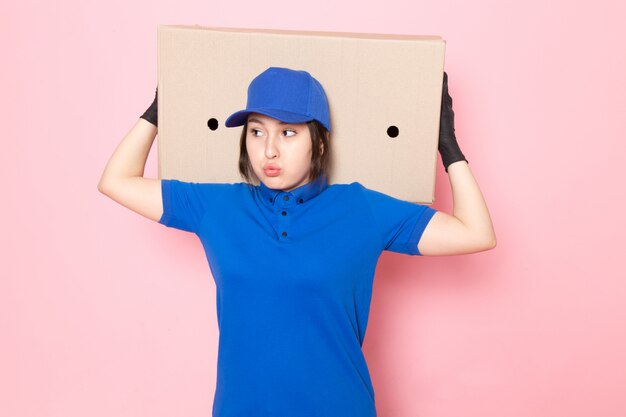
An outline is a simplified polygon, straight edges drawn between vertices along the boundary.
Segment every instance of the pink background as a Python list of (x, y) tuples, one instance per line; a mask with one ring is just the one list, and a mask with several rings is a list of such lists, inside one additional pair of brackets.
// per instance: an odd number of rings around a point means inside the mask
[[(0, 415), (13, 417), (132, 416), (209, 416), (213, 397), (217, 340), (214, 284), (199, 241), (194, 235), (161, 226), (110, 200), (95, 189), (103, 168), (119, 141), (153, 100), (156, 83), (156, 25), (167, 24), (440, 35), (447, 40), (446, 69), (455, 110), (457, 137), (490, 208), (499, 246), (490, 252), (454, 257), (413, 257), (385, 252), (378, 265), (365, 350), (373, 380), (380, 417), (556, 417), (623, 417), (626, 413), (626, 324), (624, 257), (625, 201), (623, 165), (626, 111), (625, 3), (605, 0), (582, 3), (566, 1), (505, 2), (492, 0), (419, 3), (393, 0), (375, 3), (322, 1), (297, 5), (292, 2), (126, 2), (64, 1), (57, 4), (29, 1), (0, 3), (1, 86), (1, 128), (5, 149), (0, 155), (0, 173), (3, 179), (0, 302)], [(434, 208), (452, 213), (449, 179), (439, 164)], [(150, 156), (145, 176), (156, 178), (156, 145)]]

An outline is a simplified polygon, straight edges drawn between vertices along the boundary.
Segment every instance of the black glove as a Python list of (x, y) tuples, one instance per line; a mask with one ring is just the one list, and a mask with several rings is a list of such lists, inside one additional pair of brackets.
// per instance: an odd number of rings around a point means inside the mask
[(455, 136), (454, 121), (454, 113), (452, 107), (452, 99), (448, 92), (448, 76), (444, 70), (443, 80), (440, 122), (439, 140), (438, 149), (441, 155), (442, 161), (446, 172), (448, 172), (448, 166), (453, 163), (463, 160), (467, 161), (460, 149)]
[(153, 102), (140, 118), (142, 118), (146, 120), (154, 125), (158, 127), (158, 123), (157, 125), (158, 119), (157, 103), (158, 93), (158, 85), (155, 91), (155, 97)]

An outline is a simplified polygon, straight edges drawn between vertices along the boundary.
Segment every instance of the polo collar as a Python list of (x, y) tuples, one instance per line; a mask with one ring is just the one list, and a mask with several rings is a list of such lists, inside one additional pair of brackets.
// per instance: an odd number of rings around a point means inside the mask
[(280, 206), (282, 207), (303, 204), (317, 196), (329, 186), (327, 178), (323, 173), (315, 179), (292, 190), (287, 192), (280, 190), (269, 188), (261, 181), (259, 187), (260, 195), (264, 202), (273, 206)]

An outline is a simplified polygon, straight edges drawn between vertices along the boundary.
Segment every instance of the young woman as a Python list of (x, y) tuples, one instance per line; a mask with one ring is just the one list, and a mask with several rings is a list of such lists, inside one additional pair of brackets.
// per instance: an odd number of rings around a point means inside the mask
[[(224, 184), (185, 182), (172, 179), (143, 179), (144, 165), (157, 131), (157, 98), (118, 146), (106, 167), (97, 189), (119, 203), (166, 226), (195, 233), (202, 242), (216, 285), (219, 343), (217, 381), (213, 409), (213, 417), (297, 416), (344, 417), (376, 417), (374, 392), (362, 349), (368, 318), (374, 274), (378, 259), (383, 250), (415, 255), (444, 255), (465, 254), (492, 249), (497, 242), (484, 199), (455, 138), (452, 104), (444, 71), (439, 150), (453, 190), (454, 215), (402, 200), (368, 189), (359, 183), (329, 185), (327, 175), (328, 156), (331, 148), (330, 118), (326, 96), (321, 84), (307, 72), (271, 66), (249, 84), (247, 108), (234, 113), (224, 122), (227, 127), (242, 126), (239, 169), (246, 182)], [(257, 179), (260, 185), (252, 185), (251, 178)]]

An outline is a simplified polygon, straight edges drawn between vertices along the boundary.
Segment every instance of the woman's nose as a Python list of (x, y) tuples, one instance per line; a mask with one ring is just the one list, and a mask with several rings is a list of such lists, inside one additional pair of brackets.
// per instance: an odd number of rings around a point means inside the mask
[(270, 158), (276, 156), (278, 152), (277, 145), (276, 146), (277, 139), (271, 135), (269, 135), (266, 141), (265, 146), (266, 144), (265, 149), (266, 157)]

